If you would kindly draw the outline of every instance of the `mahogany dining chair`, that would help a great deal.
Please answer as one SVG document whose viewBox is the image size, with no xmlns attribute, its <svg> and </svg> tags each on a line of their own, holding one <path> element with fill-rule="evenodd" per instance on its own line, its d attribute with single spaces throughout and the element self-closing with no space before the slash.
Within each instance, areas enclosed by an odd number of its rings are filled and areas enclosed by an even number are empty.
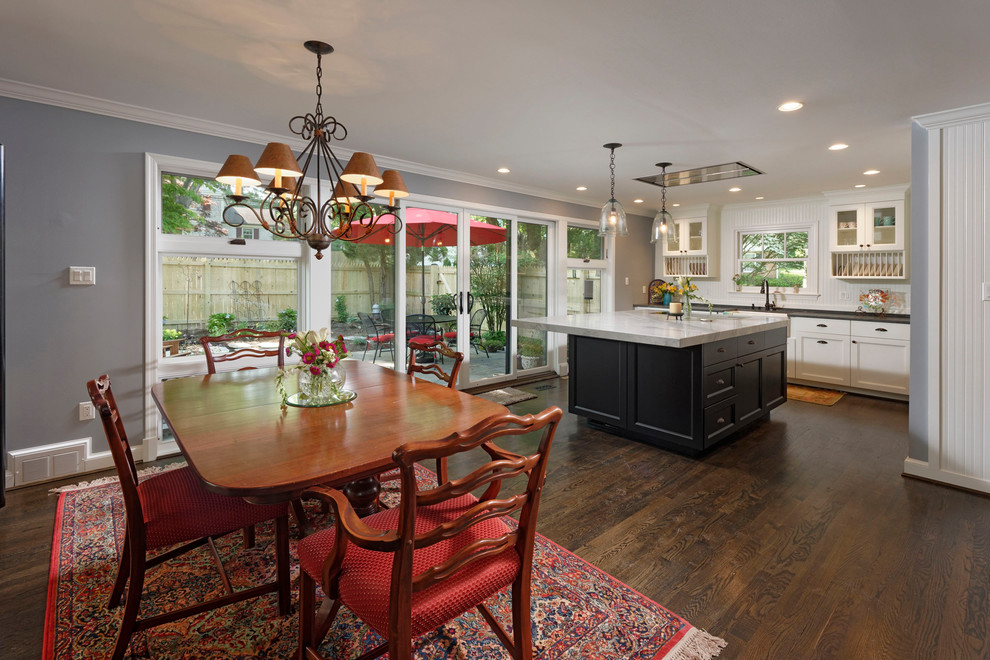
<svg viewBox="0 0 990 660">
<path fill-rule="evenodd" d="M 215 336 L 206 336 L 199 338 L 206 356 L 208 373 L 216 374 L 216 364 L 251 357 L 277 357 L 277 364 L 278 368 L 284 368 L 285 348 L 285 337 L 283 333 L 276 331 L 263 331 L 250 328 L 242 328 L 226 334 Z M 278 347 L 269 349 L 253 346 L 244 347 L 224 353 L 214 353 L 213 346 L 238 341 L 247 341 L 263 339 L 275 339 L 278 338 Z M 242 367 L 242 369 L 251 369 L 255 367 Z"/>
<path fill-rule="evenodd" d="M 112 656 L 113 660 L 123 659 L 133 633 L 199 613 L 277 591 L 280 615 L 284 616 L 291 611 L 287 504 L 254 505 L 240 498 L 217 494 L 207 490 L 198 476 L 188 467 L 177 468 L 139 481 L 131 449 L 114 396 L 108 375 L 87 382 L 90 399 L 101 417 L 123 494 L 125 518 L 124 545 L 108 606 L 115 609 L 124 599 L 124 611 Z M 226 594 L 205 602 L 197 603 L 143 619 L 138 618 L 146 570 L 206 544 L 219 570 Z M 276 581 L 236 591 L 232 587 L 214 543 L 214 538 L 270 520 L 275 522 Z M 163 551 L 150 558 L 147 553 L 159 549 Z"/>
<path fill-rule="evenodd" d="M 507 412 L 491 416 L 463 432 L 454 433 L 440 440 L 402 445 L 392 455 L 401 473 L 401 500 L 399 506 L 359 519 L 343 492 L 318 485 L 306 493 L 330 502 L 336 524 L 302 539 L 297 546 L 301 570 L 300 603 L 300 657 L 309 660 L 323 658 L 318 649 L 343 605 L 388 641 L 361 657 L 374 658 L 388 651 L 391 660 L 410 660 L 413 639 L 476 607 L 514 659 L 533 658 L 530 591 L 536 520 L 554 433 L 563 413 L 560 408 L 552 407 L 536 415 L 516 416 Z M 434 458 L 442 460 L 481 447 L 491 459 L 462 478 L 441 481 L 437 487 L 418 490 L 415 463 Z M 512 597 L 512 637 L 482 602 L 511 584 Z M 499 448 L 494 441 L 502 437 L 542 431 L 538 447 L 529 455 L 521 455 Z M 521 493 L 498 497 L 503 482 L 517 479 L 526 483 Z M 315 596 L 317 583 L 327 596 L 317 613 Z M 482 487 L 486 488 L 480 498 L 471 493 Z M 506 517 L 518 511 L 518 523 Z"/>
</svg>

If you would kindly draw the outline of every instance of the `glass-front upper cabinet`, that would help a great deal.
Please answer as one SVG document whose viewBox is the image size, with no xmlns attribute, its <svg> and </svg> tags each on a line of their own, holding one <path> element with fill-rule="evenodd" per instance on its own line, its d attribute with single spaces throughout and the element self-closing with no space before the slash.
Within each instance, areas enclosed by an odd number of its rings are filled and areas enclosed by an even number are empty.
<svg viewBox="0 0 990 660">
<path fill-rule="evenodd" d="M 873 203 L 832 206 L 830 216 L 831 251 L 857 251 L 867 249 L 904 249 L 905 214 L 903 201 L 886 201 Z"/>
<path fill-rule="evenodd" d="M 706 254 L 706 218 L 689 218 L 673 220 L 668 228 L 667 237 L 665 243 L 665 254 Z"/>
</svg>

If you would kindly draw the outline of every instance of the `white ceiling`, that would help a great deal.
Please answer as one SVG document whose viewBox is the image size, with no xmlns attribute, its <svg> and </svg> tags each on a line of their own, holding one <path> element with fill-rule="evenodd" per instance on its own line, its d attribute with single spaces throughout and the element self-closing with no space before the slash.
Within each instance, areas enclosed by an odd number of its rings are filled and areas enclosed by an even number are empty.
<svg viewBox="0 0 990 660">
<path fill-rule="evenodd" d="M 301 46 L 307 38 L 330 42 L 337 51 L 324 59 L 324 109 L 348 127 L 347 148 L 544 190 L 552 196 L 599 205 L 608 197 L 608 152 L 600 145 L 613 141 L 626 145 L 616 152 L 616 195 L 629 211 L 651 216 L 659 204 L 659 189 L 632 179 L 658 172 L 655 162 L 672 161 L 671 171 L 739 160 L 765 172 L 762 176 L 669 189 L 667 203 L 726 203 L 810 196 L 863 183 L 871 187 L 909 182 L 910 117 L 990 101 L 990 3 L 985 0 L 619 0 L 378 0 L 35 0 L 6 4 L 0 13 L 0 78 L 287 136 L 288 118 L 314 110 L 315 57 Z M 806 103 L 802 111 L 780 114 L 775 106 L 792 98 Z M 851 146 L 842 152 L 827 151 L 827 145 L 842 141 Z M 512 169 L 508 176 L 494 173 L 501 165 Z M 736 182 L 743 192 L 726 192 Z"/>
</svg>

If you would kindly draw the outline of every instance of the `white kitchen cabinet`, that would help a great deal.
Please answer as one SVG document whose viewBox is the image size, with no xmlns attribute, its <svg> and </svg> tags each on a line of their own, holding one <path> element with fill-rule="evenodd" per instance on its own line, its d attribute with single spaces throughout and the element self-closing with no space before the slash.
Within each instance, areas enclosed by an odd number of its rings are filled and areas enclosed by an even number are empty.
<svg viewBox="0 0 990 660">
<path fill-rule="evenodd" d="M 850 340 L 851 344 L 850 369 L 850 386 L 859 388 L 889 392 L 905 395 L 909 394 L 910 352 L 909 325 L 878 322 L 855 321 L 851 323 Z"/>
<path fill-rule="evenodd" d="M 796 337 L 798 356 L 795 371 L 795 378 L 837 385 L 850 385 L 850 379 L 850 341 L 848 337 L 825 334 L 801 334 Z"/>
<path fill-rule="evenodd" d="M 832 206 L 830 210 L 830 243 L 832 252 L 871 250 L 903 250 L 905 245 L 904 235 L 905 231 L 904 205 L 903 200 L 886 201 Z"/>
<path fill-rule="evenodd" d="M 664 244 L 664 255 L 702 255 L 707 254 L 707 219 L 703 217 L 687 218 L 673 220 L 669 225 Z"/>
<path fill-rule="evenodd" d="M 900 185 L 885 188 L 851 194 L 826 193 L 830 198 L 829 226 L 830 272 L 831 277 L 847 279 L 907 279 L 907 245 L 908 220 L 906 216 L 906 188 Z"/>
<path fill-rule="evenodd" d="M 788 378 L 817 384 L 837 386 L 875 392 L 885 392 L 905 396 L 909 394 L 910 339 L 910 325 L 880 321 L 796 317 L 791 319 L 791 336 L 794 358 L 793 370 L 788 365 Z"/>
</svg>

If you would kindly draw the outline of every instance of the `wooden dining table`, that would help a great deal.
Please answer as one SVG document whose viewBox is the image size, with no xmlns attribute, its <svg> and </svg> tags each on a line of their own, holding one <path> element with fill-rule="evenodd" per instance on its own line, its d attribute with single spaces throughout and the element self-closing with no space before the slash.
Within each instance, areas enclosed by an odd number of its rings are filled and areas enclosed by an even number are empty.
<svg viewBox="0 0 990 660">
<path fill-rule="evenodd" d="M 276 369 L 257 369 L 171 379 L 152 386 L 152 395 L 189 465 L 209 490 L 259 503 L 295 500 L 308 487 L 322 483 L 343 487 L 360 515 L 373 512 L 378 493 L 375 476 L 395 466 L 390 458 L 395 449 L 406 443 L 435 440 L 465 429 L 490 416 L 508 410 L 499 404 L 366 362 L 345 359 L 342 363 L 347 373 L 345 389 L 356 392 L 354 401 L 323 407 L 283 407 L 275 386 Z M 298 390 L 294 378 L 285 378 L 286 390 L 291 394 Z"/>
</svg>

